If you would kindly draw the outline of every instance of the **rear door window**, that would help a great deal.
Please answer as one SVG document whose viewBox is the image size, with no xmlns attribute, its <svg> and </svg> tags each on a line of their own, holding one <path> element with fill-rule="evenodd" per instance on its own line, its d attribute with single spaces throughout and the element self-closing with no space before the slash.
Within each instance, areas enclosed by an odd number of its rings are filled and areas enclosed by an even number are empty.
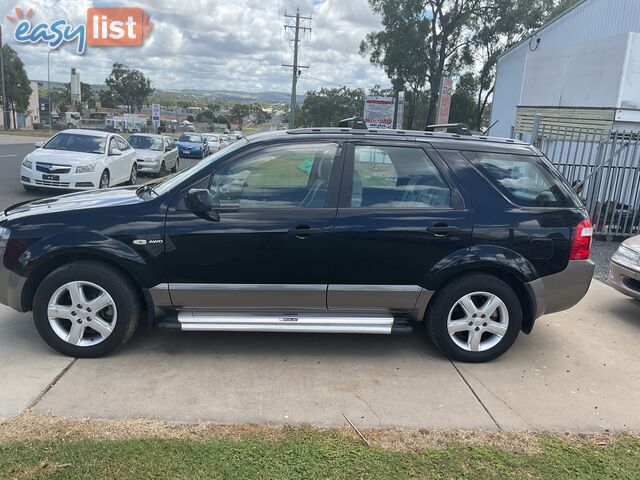
<svg viewBox="0 0 640 480">
<path fill-rule="evenodd" d="M 451 190 L 431 160 L 421 148 L 409 147 L 356 145 L 354 152 L 354 168 L 352 194 L 350 205 L 353 208 L 410 208 L 429 209 L 449 208 L 451 204 Z"/>
<path fill-rule="evenodd" d="M 569 188 L 558 172 L 541 158 L 536 156 L 505 154 L 482 152 L 461 152 L 495 187 L 513 203 L 521 206 L 532 207 L 557 207 L 574 206 L 573 197 Z"/>
</svg>

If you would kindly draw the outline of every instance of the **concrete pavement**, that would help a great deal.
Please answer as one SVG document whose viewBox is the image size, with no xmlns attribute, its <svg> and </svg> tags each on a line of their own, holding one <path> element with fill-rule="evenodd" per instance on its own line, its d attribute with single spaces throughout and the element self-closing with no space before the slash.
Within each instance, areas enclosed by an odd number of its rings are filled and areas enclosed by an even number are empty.
<svg viewBox="0 0 640 480">
<path fill-rule="evenodd" d="M 36 400 L 33 411 L 64 416 L 106 418 L 146 417 L 178 421 L 207 421 L 223 423 L 309 423 L 323 427 L 345 424 L 343 413 L 358 427 L 387 427 L 573 431 L 640 430 L 640 367 L 637 360 L 640 341 L 640 303 L 629 299 L 596 280 L 586 298 L 572 310 L 542 318 L 531 336 L 522 335 L 509 353 L 493 363 L 479 365 L 453 364 L 445 359 L 418 335 L 388 336 L 141 332 L 122 350 L 104 359 L 72 361 L 51 352 L 39 339 L 29 316 L 0 309 L 0 416 L 15 415 Z"/>
</svg>

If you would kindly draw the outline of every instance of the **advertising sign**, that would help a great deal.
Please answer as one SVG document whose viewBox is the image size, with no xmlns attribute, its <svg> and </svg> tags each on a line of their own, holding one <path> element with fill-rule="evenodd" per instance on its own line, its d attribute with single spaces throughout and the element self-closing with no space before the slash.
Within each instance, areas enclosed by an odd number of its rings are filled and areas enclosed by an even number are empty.
<svg viewBox="0 0 640 480">
<path fill-rule="evenodd" d="M 365 97 L 364 114 L 364 120 L 368 128 L 393 128 L 395 101 L 394 97 L 370 96 Z"/>
<path fill-rule="evenodd" d="M 453 79 L 449 78 L 443 78 L 441 84 L 438 106 L 438 111 L 437 124 L 447 124 L 449 121 L 449 116 L 451 104 L 451 96 L 453 92 Z"/>
<path fill-rule="evenodd" d="M 154 127 L 154 129 L 158 129 L 160 126 L 160 105 L 158 104 L 152 104 L 151 108 L 152 114 L 152 123 Z"/>
</svg>

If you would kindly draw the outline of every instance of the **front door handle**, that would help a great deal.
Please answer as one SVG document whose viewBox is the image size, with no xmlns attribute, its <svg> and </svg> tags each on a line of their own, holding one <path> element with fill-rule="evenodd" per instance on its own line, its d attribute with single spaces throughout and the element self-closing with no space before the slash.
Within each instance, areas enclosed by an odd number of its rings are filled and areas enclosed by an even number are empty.
<svg viewBox="0 0 640 480">
<path fill-rule="evenodd" d="M 301 239 L 313 237 L 322 235 L 324 233 L 323 229 L 316 228 L 312 228 L 307 225 L 299 225 L 289 230 L 289 234 L 296 237 Z"/>
<path fill-rule="evenodd" d="M 446 224 L 442 223 L 437 223 L 427 228 L 428 232 L 433 234 L 438 237 L 442 237 L 446 236 L 450 234 L 456 234 L 461 232 L 460 227 L 454 226 L 450 226 Z"/>
</svg>

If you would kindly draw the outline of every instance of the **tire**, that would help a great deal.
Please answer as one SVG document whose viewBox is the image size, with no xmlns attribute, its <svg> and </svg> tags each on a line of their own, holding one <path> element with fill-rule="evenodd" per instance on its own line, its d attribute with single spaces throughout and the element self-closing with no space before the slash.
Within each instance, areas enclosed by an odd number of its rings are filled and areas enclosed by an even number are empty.
<svg viewBox="0 0 640 480">
<path fill-rule="evenodd" d="M 130 174 L 130 177 L 127 183 L 129 185 L 135 185 L 137 180 L 137 165 L 134 161 Z"/>
<path fill-rule="evenodd" d="M 474 363 L 490 361 L 504 354 L 514 343 L 522 327 L 522 307 L 518 297 L 510 286 L 498 278 L 488 274 L 472 273 L 455 279 L 440 289 L 428 309 L 426 319 L 426 333 L 439 350 L 452 360 Z M 490 299 L 497 308 L 489 308 L 489 316 L 485 318 L 482 308 L 487 306 Z"/>
<path fill-rule="evenodd" d="M 50 273 L 42 282 L 36 291 L 33 303 L 33 315 L 36 328 L 43 340 L 53 349 L 67 356 L 86 358 L 92 358 L 107 355 L 127 342 L 133 335 L 137 327 L 141 310 L 135 287 L 130 281 L 115 269 L 105 263 L 90 261 L 76 261 L 63 266 Z M 97 311 L 90 311 L 90 305 L 72 306 L 70 291 L 67 286 L 77 284 L 83 284 L 82 290 L 85 299 L 79 301 L 90 302 L 93 293 L 106 292 L 115 308 L 110 305 Z M 72 328 L 78 328 L 74 332 L 82 331 L 75 345 L 62 338 L 61 334 L 67 333 L 72 336 Z M 50 304 L 57 304 L 61 317 L 50 320 L 49 311 Z M 100 325 L 100 332 L 92 329 L 92 325 Z"/>
<path fill-rule="evenodd" d="M 176 158 L 176 160 L 172 169 L 171 170 L 172 173 L 176 173 L 178 171 L 179 165 L 179 158 Z"/>
<path fill-rule="evenodd" d="M 109 188 L 110 176 L 108 170 L 104 170 L 100 178 L 98 189 L 104 189 Z"/>
<path fill-rule="evenodd" d="M 166 174 L 166 165 L 164 161 L 162 161 L 157 177 L 164 177 Z"/>
</svg>

